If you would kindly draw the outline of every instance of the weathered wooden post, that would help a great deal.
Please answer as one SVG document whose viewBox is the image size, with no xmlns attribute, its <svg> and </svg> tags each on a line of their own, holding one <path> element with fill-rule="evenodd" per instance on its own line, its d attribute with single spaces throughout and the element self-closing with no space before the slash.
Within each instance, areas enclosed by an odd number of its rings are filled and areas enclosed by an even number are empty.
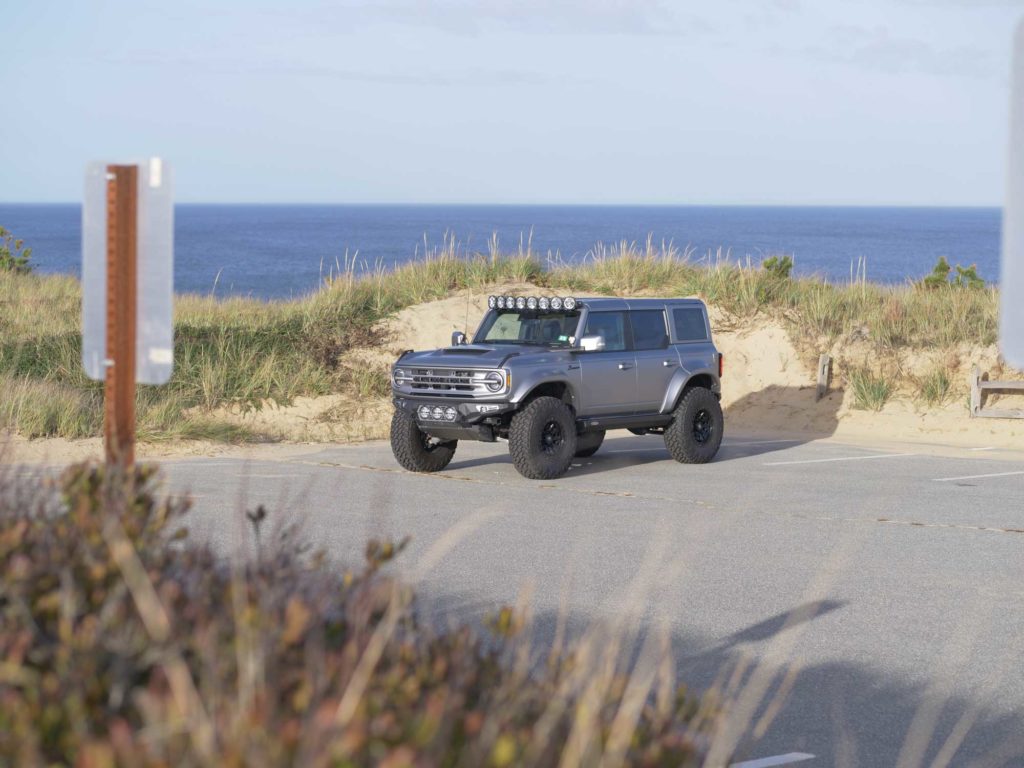
<svg viewBox="0 0 1024 768">
<path fill-rule="evenodd" d="M 831 381 L 832 371 L 832 363 L 830 355 L 826 354 L 820 354 L 818 365 L 817 376 L 816 401 L 820 400 L 825 397 L 828 393 Z"/>
<path fill-rule="evenodd" d="M 107 464 L 129 467 L 134 463 L 135 425 L 135 401 L 138 240 L 138 168 L 133 165 L 111 165 L 107 167 L 106 320 L 106 339 L 104 421 L 105 456 Z"/>
</svg>

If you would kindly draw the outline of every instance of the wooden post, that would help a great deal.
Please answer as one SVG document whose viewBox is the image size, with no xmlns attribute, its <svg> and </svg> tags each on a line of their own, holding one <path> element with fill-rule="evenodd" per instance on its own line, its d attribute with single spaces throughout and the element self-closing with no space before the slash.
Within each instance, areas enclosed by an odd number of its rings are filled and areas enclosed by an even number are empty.
<svg viewBox="0 0 1024 768">
<path fill-rule="evenodd" d="M 817 377 L 816 400 L 820 400 L 827 395 L 831 381 L 831 357 L 827 354 L 822 354 L 819 358 Z"/>
<path fill-rule="evenodd" d="M 978 365 L 973 365 L 971 370 L 970 379 L 970 418 L 975 418 L 981 409 L 982 402 L 981 385 L 980 387 L 981 377 L 981 373 Z"/>
<path fill-rule="evenodd" d="M 138 170 L 136 166 L 109 165 L 107 169 L 107 285 L 106 360 L 104 430 L 106 459 L 108 466 L 119 465 L 126 468 L 134 464 L 137 285 L 137 218 Z"/>
</svg>

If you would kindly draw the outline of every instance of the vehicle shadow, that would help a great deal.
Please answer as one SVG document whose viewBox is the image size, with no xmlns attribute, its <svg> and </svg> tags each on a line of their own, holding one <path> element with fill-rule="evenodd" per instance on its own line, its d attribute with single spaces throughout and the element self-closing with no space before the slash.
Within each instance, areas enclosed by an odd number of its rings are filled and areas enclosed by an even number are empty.
<svg viewBox="0 0 1024 768">
<path fill-rule="evenodd" d="M 838 427 L 838 411 L 842 404 L 843 392 L 834 390 L 820 400 L 815 400 L 815 386 L 787 387 L 772 385 L 749 394 L 730 404 L 725 410 L 725 436 L 721 447 L 712 464 L 771 453 L 832 436 Z M 567 476 L 581 476 L 672 460 L 660 435 L 635 436 L 626 430 L 610 431 L 599 451 L 592 457 L 574 459 Z M 494 445 L 494 455 L 459 461 L 458 453 L 449 468 L 453 470 L 512 463 L 507 451 L 507 443 L 501 441 Z"/>
</svg>

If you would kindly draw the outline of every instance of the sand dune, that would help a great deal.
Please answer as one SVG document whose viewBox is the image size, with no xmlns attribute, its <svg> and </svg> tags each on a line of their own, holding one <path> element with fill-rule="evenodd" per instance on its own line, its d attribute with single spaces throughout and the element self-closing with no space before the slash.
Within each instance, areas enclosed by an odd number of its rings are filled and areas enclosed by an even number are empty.
<svg viewBox="0 0 1024 768">
<path fill-rule="evenodd" d="M 967 447 L 1024 448 L 1024 421 L 969 419 L 967 406 L 968 374 L 973 363 L 985 370 L 1000 370 L 998 351 L 994 346 L 905 353 L 887 364 L 900 366 L 905 381 L 941 359 L 954 384 L 944 405 L 925 407 L 909 389 L 897 392 L 879 413 L 855 409 L 853 394 L 845 380 L 848 370 L 875 358 L 868 347 L 840 343 L 827 350 L 797 349 L 783 325 L 767 319 L 737 326 L 730 318 L 712 308 L 715 341 L 726 357 L 723 393 L 727 431 L 764 436 L 839 437 L 852 440 L 934 443 Z M 314 398 L 299 397 L 288 407 L 269 403 L 254 411 L 221 410 L 218 417 L 242 423 L 273 439 L 293 443 L 345 442 L 386 437 L 391 407 L 387 397 L 358 401 L 345 394 Z M 452 330 L 474 331 L 486 309 L 486 293 L 464 291 L 445 299 L 409 307 L 382 325 L 386 340 L 382 347 L 349 351 L 343 361 L 345 365 L 386 369 L 402 350 L 435 348 L 449 344 Z M 76 441 L 56 439 L 28 441 L 12 438 L 7 449 L 21 460 L 67 461 L 100 455 L 99 439 Z M 192 442 L 140 445 L 139 456 L 217 455 L 243 450 L 250 454 L 258 447 L 237 448 L 220 444 Z M 835 360 L 832 392 L 819 402 L 815 397 L 816 373 L 808 363 L 826 350 Z M 491 292 L 539 293 L 543 290 L 526 284 L 491 288 Z"/>
</svg>

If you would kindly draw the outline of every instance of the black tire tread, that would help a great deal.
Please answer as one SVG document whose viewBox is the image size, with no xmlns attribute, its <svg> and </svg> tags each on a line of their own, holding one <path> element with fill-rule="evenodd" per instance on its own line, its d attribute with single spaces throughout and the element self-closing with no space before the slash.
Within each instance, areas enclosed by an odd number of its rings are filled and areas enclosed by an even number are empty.
<svg viewBox="0 0 1024 768">
<path fill-rule="evenodd" d="M 675 419 L 665 430 L 664 439 L 666 447 L 673 459 L 681 463 L 692 464 L 700 464 L 710 462 L 717 453 L 724 431 L 724 418 L 718 398 L 708 389 L 703 387 L 694 387 L 684 393 L 675 410 Z M 691 423 L 696 411 L 701 408 L 705 408 L 712 412 L 715 429 L 711 442 L 704 445 L 697 443 L 692 434 Z"/>
<path fill-rule="evenodd" d="M 541 396 L 533 400 L 513 416 L 509 432 L 509 450 L 515 467 L 520 474 L 529 479 L 553 479 L 564 475 L 568 470 L 576 450 L 575 418 L 570 408 L 559 399 L 548 396 Z M 546 458 L 541 456 L 535 446 L 534 433 L 538 426 L 542 427 L 552 417 L 560 417 L 563 421 L 563 429 L 567 446 L 563 457 Z"/>
<path fill-rule="evenodd" d="M 422 444 L 422 433 L 412 415 L 397 407 L 393 414 L 390 432 L 390 441 L 393 454 L 400 465 L 408 471 L 426 473 L 441 471 L 449 464 L 455 453 L 458 441 L 451 441 L 441 444 L 428 451 Z"/>
<path fill-rule="evenodd" d="M 594 455 L 600 448 L 607 432 L 603 431 L 585 433 L 577 437 L 577 449 L 575 455 L 578 458 L 588 458 Z"/>
</svg>

